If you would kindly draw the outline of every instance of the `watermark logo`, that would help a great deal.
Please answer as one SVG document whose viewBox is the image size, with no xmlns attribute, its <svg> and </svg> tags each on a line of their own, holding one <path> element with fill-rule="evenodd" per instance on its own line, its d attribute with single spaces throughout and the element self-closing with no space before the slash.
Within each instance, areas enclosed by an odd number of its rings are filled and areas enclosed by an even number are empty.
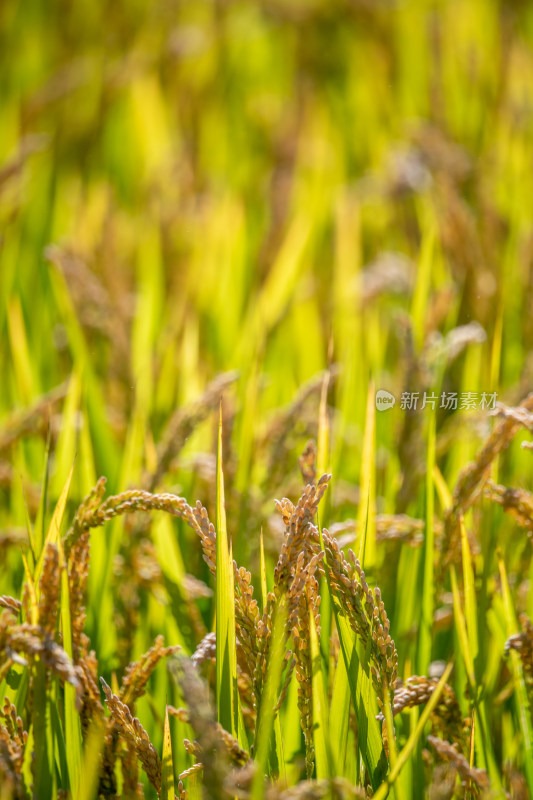
<svg viewBox="0 0 533 800">
<path fill-rule="evenodd" d="M 408 411 L 421 411 L 427 408 L 435 409 L 439 408 L 447 410 L 495 410 L 498 393 L 478 392 L 442 392 L 438 394 L 432 391 L 416 392 L 403 391 L 399 399 L 399 408 Z M 381 389 L 376 392 L 375 404 L 378 411 L 385 411 L 393 408 L 396 402 L 396 397 L 386 390 Z"/>
<path fill-rule="evenodd" d="M 389 392 L 385 390 L 377 390 L 375 401 L 377 410 L 381 411 L 385 411 L 390 409 L 394 406 L 396 401 L 394 396 Z"/>
</svg>

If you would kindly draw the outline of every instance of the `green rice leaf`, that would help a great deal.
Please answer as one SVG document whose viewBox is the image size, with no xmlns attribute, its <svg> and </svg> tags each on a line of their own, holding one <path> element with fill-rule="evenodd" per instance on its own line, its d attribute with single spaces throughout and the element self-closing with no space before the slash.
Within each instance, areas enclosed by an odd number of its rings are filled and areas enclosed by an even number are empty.
<svg viewBox="0 0 533 800">
<path fill-rule="evenodd" d="M 417 745 L 423 734 L 424 728 L 433 710 L 437 704 L 444 688 L 452 671 L 453 666 L 450 662 L 447 666 L 442 675 L 429 700 L 425 706 L 413 731 L 409 737 L 407 742 L 398 756 L 395 766 L 391 770 L 389 775 L 374 794 L 374 800 L 384 800 L 388 795 L 390 790 L 395 784 L 401 772 Z"/>
<path fill-rule="evenodd" d="M 161 800 L 174 800 L 174 772 L 170 728 L 168 710 L 166 706 L 163 739 L 163 748 L 161 774 L 161 789 L 160 796 Z"/>
<path fill-rule="evenodd" d="M 310 616 L 310 645 L 312 664 L 313 717 L 313 728 L 317 779 L 329 778 L 335 774 L 327 736 L 329 725 L 328 703 L 326 695 L 320 647 L 314 617 L 311 611 Z"/>
<path fill-rule="evenodd" d="M 43 547 L 35 571 L 33 578 L 38 597 L 38 587 L 44 563 L 45 549 L 47 543 L 50 542 L 57 545 L 60 540 L 60 530 L 70 489 L 74 468 L 73 464 L 55 508 L 48 530 Z"/>
<path fill-rule="evenodd" d="M 345 769 L 349 730 L 351 696 L 348 675 L 344 658 L 340 657 L 335 670 L 332 694 L 331 705 L 333 712 L 329 714 L 329 738 L 332 756 L 335 761 L 336 775 L 346 775 Z"/>
<path fill-rule="evenodd" d="M 76 796 L 77 800 L 95 800 L 97 794 L 99 779 L 99 769 L 101 761 L 101 755 L 104 745 L 106 730 L 102 720 L 95 720 L 90 726 L 86 735 L 81 771 L 83 778 L 79 786 L 78 793 Z"/>
<path fill-rule="evenodd" d="M 352 701 L 358 722 L 360 754 L 369 773 L 372 787 L 376 789 L 384 779 L 387 769 L 387 761 L 385 756 L 379 724 L 376 718 L 378 709 L 370 674 L 368 660 L 361 660 L 357 650 L 355 636 L 346 617 L 336 609 L 335 602 L 332 598 L 340 644 L 349 682 Z"/>
<path fill-rule="evenodd" d="M 375 497 L 375 390 L 373 381 L 370 380 L 367 395 L 365 430 L 363 444 L 360 475 L 361 476 L 360 501 L 358 515 L 358 529 L 360 533 L 359 554 L 359 561 L 366 569 L 375 563 L 376 548 L 374 515 Z"/>
<path fill-rule="evenodd" d="M 251 795 L 251 800 L 262 800 L 264 793 L 264 778 L 268 762 L 275 709 L 277 702 L 285 645 L 285 630 L 288 613 L 286 597 L 284 594 L 280 600 L 276 609 L 266 669 L 266 676 L 256 728 L 256 735 L 254 744 L 255 760 L 257 764 L 252 784 Z"/>
<path fill-rule="evenodd" d="M 433 636 L 434 612 L 434 485 L 435 448 L 436 444 L 436 409 L 430 410 L 426 463 L 426 507 L 425 522 L 423 589 L 422 596 L 419 640 L 418 647 L 418 670 L 421 675 L 426 675 L 431 659 Z"/>
<path fill-rule="evenodd" d="M 237 672 L 236 663 L 234 588 L 233 563 L 231 545 L 227 534 L 224 489 L 224 479 L 222 459 L 222 409 L 220 406 L 218 433 L 216 526 L 217 530 L 216 545 L 216 684 L 217 718 L 221 725 L 235 737 L 238 733 L 238 715 L 237 711 L 238 695 L 236 688 Z"/>
<path fill-rule="evenodd" d="M 511 649 L 510 654 L 514 687 L 515 707 L 522 739 L 522 745 L 523 761 L 528 788 L 533 797 L 533 731 L 532 710 L 529 702 L 529 698 L 521 660 L 516 650 Z M 501 581 L 503 600 L 508 637 L 512 636 L 518 630 L 518 623 L 512 600 L 505 564 L 501 553 L 498 553 L 498 564 Z"/>
<path fill-rule="evenodd" d="M 68 769 L 69 783 L 73 797 L 78 795 L 82 777 L 82 755 L 83 743 L 80 717 L 76 705 L 76 690 L 69 682 L 65 682 L 64 691 L 64 711 L 65 739 L 67 743 L 66 756 Z M 73 656 L 72 643 L 72 634 L 68 574 L 61 539 L 59 537 L 58 542 L 61 573 L 60 615 L 63 637 L 63 647 L 71 660 Z"/>
</svg>

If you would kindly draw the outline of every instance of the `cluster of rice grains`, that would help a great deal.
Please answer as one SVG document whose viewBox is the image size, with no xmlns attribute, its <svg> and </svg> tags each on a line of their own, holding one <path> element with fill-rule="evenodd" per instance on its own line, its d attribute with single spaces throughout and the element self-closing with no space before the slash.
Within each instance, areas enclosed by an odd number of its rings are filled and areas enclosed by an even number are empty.
<svg viewBox="0 0 533 800">
<path fill-rule="evenodd" d="M 105 716 L 98 687 L 98 661 L 83 630 L 85 618 L 83 601 L 88 572 L 89 539 L 86 531 L 78 537 L 68 552 L 66 563 L 60 564 L 67 550 L 50 542 L 45 547 L 38 590 L 29 579 L 25 586 L 22 603 L 11 597 L 1 596 L 0 606 L 4 609 L 0 617 L 0 681 L 7 676 L 13 665 L 27 667 L 29 679 L 25 693 L 20 694 L 26 718 L 33 718 L 33 727 L 37 727 L 37 716 L 42 713 L 43 693 L 52 692 L 53 677 L 74 687 L 76 709 L 79 714 L 84 739 L 97 725 L 102 727 L 104 744 L 102 751 L 99 784 L 99 796 L 116 797 L 115 762 L 121 760 L 124 797 L 142 797 L 142 787 L 139 783 L 137 756 L 154 788 L 159 789 L 161 768 L 159 758 L 138 720 L 132 716 L 136 700 L 144 693 L 149 676 L 160 659 L 176 652 L 177 647 L 164 647 L 162 637 L 158 637 L 153 647 L 138 661 L 129 665 L 124 674 L 118 695 L 114 695 L 102 679 L 110 716 Z M 0 724 L 0 785 L 4 792 L 1 797 L 16 799 L 29 797 L 23 779 L 24 748 L 29 737 L 15 706 L 6 699 Z M 58 623 L 60 608 L 60 586 L 63 570 L 67 572 L 72 638 L 72 658 L 63 648 Z M 34 731 L 34 751 L 31 755 L 32 772 L 39 759 L 37 735 Z M 86 511 L 98 495 L 98 488 L 84 504 Z"/>
<path fill-rule="evenodd" d="M 216 532 L 203 505 L 190 506 L 181 496 L 139 489 L 106 498 L 103 477 L 80 505 L 63 540 L 46 541 L 33 581 L 28 570 L 21 601 L 11 596 L 0 596 L 0 682 L 12 676 L 13 668 L 26 668 L 25 692 L 19 691 L 21 709 L 6 698 L 0 714 L 0 798 L 14 800 L 28 797 L 28 775 L 38 762 L 38 753 L 26 754 L 29 730 L 39 703 L 52 686 L 72 686 L 84 741 L 100 729 L 98 796 L 108 798 L 123 797 L 144 797 L 138 771 L 141 765 L 158 795 L 162 793 L 162 760 L 134 710 L 158 661 L 169 656 L 169 666 L 188 708 L 168 708 L 170 714 L 194 730 L 195 740 L 183 742 L 194 763 L 179 776 L 176 790 L 180 798 L 187 798 L 189 780 L 199 781 L 206 798 L 250 797 L 256 768 L 253 744 L 248 751 L 216 721 L 209 690 L 209 665 L 216 657 L 215 635 L 206 631 L 194 602 L 194 586 L 188 604 L 197 645 L 190 660 L 158 637 L 151 649 L 137 661 L 120 664 L 121 683 L 113 674 L 112 689 L 100 675 L 98 659 L 85 632 L 91 530 L 116 517 L 137 512 L 129 532 L 138 531 L 137 550 L 146 532 L 142 514 L 160 510 L 183 520 L 199 537 L 204 558 L 212 577 L 216 578 Z M 265 782 L 265 798 L 365 797 L 370 789 L 363 770 L 360 788 L 342 779 L 314 780 L 316 712 L 314 708 L 312 638 L 321 635 L 321 585 L 329 591 L 335 611 L 332 619 L 331 644 L 340 654 L 335 619 L 341 614 L 365 652 L 379 710 L 385 755 L 390 758 L 391 719 L 407 709 L 428 704 L 440 683 L 437 679 L 418 675 L 398 678 L 398 655 L 379 588 L 369 586 L 360 562 L 351 549 L 344 551 L 342 534 L 354 530 L 354 523 L 338 523 L 328 531 L 317 526 L 317 511 L 331 476 L 316 477 L 316 449 L 310 443 L 299 461 L 306 485 L 296 504 L 285 498 L 275 503 L 285 529 L 270 593 L 263 587 L 261 608 L 255 595 L 250 571 L 234 563 L 237 682 L 241 708 L 250 743 L 256 741 L 259 711 L 266 683 L 276 616 L 282 603 L 287 610 L 282 637 L 283 658 L 274 715 L 280 711 L 294 677 L 298 685 L 297 703 L 300 715 L 307 779 L 287 789 L 281 782 Z M 488 478 L 490 464 L 522 426 L 532 430 L 533 395 L 515 409 L 497 408 L 502 417 L 476 459 L 460 476 L 439 538 L 440 562 L 458 562 L 458 528 L 461 515 L 481 496 L 501 505 L 531 535 L 533 503 L 527 491 L 494 485 Z M 430 717 L 432 732 L 423 755 L 434 784 L 444 767 L 453 778 L 448 796 L 452 796 L 457 776 L 472 797 L 490 787 L 487 772 L 470 766 L 470 717 L 464 718 L 452 687 L 441 685 Z M 180 435 L 212 406 L 214 396 L 233 376 L 210 388 L 200 408 L 172 422 L 173 436 L 168 436 L 157 455 L 163 474 L 180 446 Z M 533 630 L 529 619 L 522 615 L 522 631 L 508 638 L 506 652 L 517 651 L 531 700 L 533 681 Z M 423 537 L 422 523 L 404 516 L 381 518 L 381 540 L 394 539 L 416 546 Z M 67 580 L 71 643 L 63 643 L 62 581 Z M 145 484 L 154 490 L 157 482 L 146 477 Z M 132 631 L 123 655 L 131 649 Z M 134 615 L 129 617 L 129 626 L 138 623 Z"/>
<path fill-rule="evenodd" d="M 4 678 L 15 663 L 31 668 L 27 703 L 31 706 L 36 681 L 43 678 L 47 686 L 53 675 L 74 686 L 84 737 L 95 723 L 105 726 L 99 784 L 100 797 L 117 796 L 116 763 L 121 762 L 123 796 L 141 796 L 138 771 L 139 761 L 157 792 L 161 791 L 161 761 L 140 721 L 134 717 L 135 702 L 144 692 L 149 676 L 160 659 L 176 652 L 177 648 L 164 647 L 161 636 L 145 656 L 125 669 L 121 687 L 114 692 L 100 677 L 109 714 L 106 718 L 98 685 L 98 660 L 84 631 L 89 554 L 89 531 L 125 513 L 161 510 L 185 520 L 200 537 L 205 561 L 214 577 L 216 570 L 216 532 L 201 504 L 193 508 L 184 499 L 174 495 L 135 490 L 104 499 L 105 479 L 101 479 L 79 508 L 61 546 L 49 542 L 45 548 L 38 593 L 32 583 L 26 583 L 22 602 L 8 596 L 1 597 L 0 644 L 2 655 L 0 678 Z M 318 574 L 326 571 L 316 520 L 317 507 L 327 487 L 328 476 L 323 476 L 316 485 L 307 485 L 296 506 L 286 498 L 277 504 L 286 532 L 274 575 L 274 586 L 261 613 L 252 587 L 250 572 L 234 564 L 236 629 L 239 673 L 238 684 L 248 725 L 254 727 L 264 685 L 274 614 L 283 596 L 288 600 L 284 662 L 285 672 L 276 711 L 283 701 L 294 670 L 298 681 L 298 702 L 306 751 L 306 771 L 309 779 L 314 769 L 312 671 L 310 644 L 310 617 L 320 635 L 320 600 Z M 322 533 L 334 589 L 355 630 L 365 641 L 371 638 L 376 688 L 386 681 L 392 687 L 395 679 L 396 655 L 379 589 L 371 593 L 357 560 L 352 564 L 345 560 L 335 541 L 325 529 Z M 206 698 L 196 710 L 194 697 L 207 691 L 197 673 L 201 664 L 215 655 L 214 634 L 206 635 L 190 662 L 182 660 L 181 681 L 190 706 L 186 716 L 199 738 L 195 744 L 187 743 L 188 751 L 198 759 L 212 797 L 220 797 L 225 779 L 244 785 L 247 777 L 225 776 L 223 766 L 232 765 L 242 770 L 250 757 L 214 720 Z M 6 702 L 1 730 L 0 768 L 14 798 L 26 796 L 22 776 L 23 750 L 27 735 L 13 705 Z M 65 570 L 68 578 L 72 640 L 72 659 L 63 648 L 58 630 L 61 574 Z M 221 753 L 219 767 L 212 767 L 214 742 Z M 349 791 L 339 783 L 339 797 Z M 316 784 L 317 797 L 325 790 Z M 305 797 L 314 790 L 307 784 Z M 187 794 L 180 780 L 180 794 Z"/>
</svg>

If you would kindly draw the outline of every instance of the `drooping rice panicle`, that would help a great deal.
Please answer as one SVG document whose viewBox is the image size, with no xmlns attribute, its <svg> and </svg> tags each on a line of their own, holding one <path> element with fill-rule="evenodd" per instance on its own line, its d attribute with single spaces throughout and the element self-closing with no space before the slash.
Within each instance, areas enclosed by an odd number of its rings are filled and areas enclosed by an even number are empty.
<svg viewBox="0 0 533 800">
<path fill-rule="evenodd" d="M 7 610 L 0 615 L 0 681 L 4 678 L 14 662 L 26 666 L 28 658 L 39 657 L 47 669 L 51 670 L 60 680 L 69 682 L 76 691 L 78 707 L 81 707 L 83 689 L 79 669 L 73 665 L 65 650 L 54 640 L 48 631 L 39 625 L 33 625 L 29 623 L 13 624 L 13 617 Z"/>
<path fill-rule="evenodd" d="M 48 636 L 54 637 L 57 619 L 60 585 L 59 551 L 56 545 L 48 543 L 45 550 L 43 566 L 41 578 L 39 584 L 40 594 L 38 610 L 38 624 Z"/>
<path fill-rule="evenodd" d="M 103 500 L 105 488 L 105 478 L 100 478 L 96 487 L 84 501 L 78 510 L 73 523 L 64 537 L 64 548 L 68 554 L 77 540 L 83 533 L 93 528 L 98 528 L 117 516 L 137 512 L 143 512 L 159 510 L 184 519 L 200 536 L 204 552 L 204 558 L 213 573 L 216 559 L 215 531 L 207 516 L 207 512 L 199 502 L 193 509 L 185 499 L 169 493 L 153 494 L 143 490 L 130 490 Z"/>
<path fill-rule="evenodd" d="M 63 383 L 42 396 L 29 408 L 23 411 L 14 412 L 4 423 L 0 431 L 0 452 L 7 450 L 17 442 L 33 434 L 44 434 L 48 428 L 52 411 L 66 396 L 68 389 L 68 383 Z"/>
<path fill-rule="evenodd" d="M 498 416 L 514 422 L 532 432 L 533 432 L 533 413 L 531 413 L 530 407 L 519 406 L 517 407 L 507 406 L 499 401 L 496 405 L 495 409 L 488 413 L 492 416 Z"/>
<path fill-rule="evenodd" d="M 154 645 L 137 661 L 129 665 L 124 674 L 118 698 L 133 709 L 135 701 L 144 694 L 147 681 L 160 660 L 168 657 L 176 653 L 180 650 L 180 646 L 171 646 L 165 647 L 163 643 L 164 640 L 162 634 L 156 638 Z"/>
<path fill-rule="evenodd" d="M 69 554 L 68 565 L 69 595 L 72 632 L 72 642 L 74 658 L 78 658 L 83 648 L 83 634 L 86 617 L 85 607 L 86 603 L 86 589 L 89 571 L 90 551 L 90 539 L 88 531 L 79 537 Z"/>
<path fill-rule="evenodd" d="M 316 554 L 306 563 L 305 552 L 301 550 L 294 567 L 294 574 L 288 590 L 289 610 L 287 625 L 294 642 L 295 670 L 299 685 L 298 690 L 298 705 L 300 713 L 300 719 L 306 747 L 306 764 L 307 778 L 311 777 L 314 768 L 313 709 L 312 672 L 312 661 L 310 641 L 310 614 L 313 614 L 318 638 L 320 634 L 320 597 L 315 574 L 322 556 L 322 552 Z"/>
<path fill-rule="evenodd" d="M 407 544 L 413 547 L 419 547 L 423 543 L 424 537 L 425 521 L 402 514 L 376 514 L 374 521 L 377 542 L 392 542 L 396 541 Z M 336 537 L 341 548 L 352 545 L 358 533 L 358 522 L 351 520 L 335 523 L 329 527 L 330 534 Z M 438 533 L 442 527 L 439 522 L 435 519 L 435 527 Z"/>
<path fill-rule="evenodd" d="M 193 753 L 202 765 L 203 771 L 203 787 L 204 797 L 210 800 L 219 800 L 225 796 L 224 785 L 227 770 L 228 756 L 227 747 L 222 740 L 218 729 L 206 686 L 199 676 L 196 669 L 188 659 L 180 657 L 175 667 L 182 694 L 187 700 L 190 723 L 194 730 L 196 737 Z"/>
<path fill-rule="evenodd" d="M 335 538 L 331 537 L 327 530 L 323 528 L 322 535 L 331 588 L 356 635 L 360 637 L 365 645 L 371 641 L 372 677 L 379 704 L 383 703 L 384 681 L 393 701 L 397 672 L 398 657 L 395 645 L 390 635 L 390 625 L 378 587 L 372 592 L 367 584 L 364 572 L 354 554 L 350 551 L 350 562 L 345 558 Z"/>
<path fill-rule="evenodd" d="M 289 451 L 291 446 L 290 437 L 296 426 L 303 427 L 305 418 L 303 413 L 310 399 L 318 403 L 324 380 L 325 373 L 319 373 L 308 381 L 300 390 L 291 404 L 275 417 L 268 427 L 262 439 L 261 447 L 269 452 L 265 490 L 278 488 L 281 480 L 287 472 L 287 464 Z M 310 419 L 313 423 L 313 429 L 303 428 L 302 435 L 315 435 L 316 420 L 318 416 L 315 409 Z M 332 365 L 329 372 L 330 380 L 334 380 L 338 373 L 337 365 Z"/>
<path fill-rule="evenodd" d="M 502 506 L 505 512 L 515 518 L 518 524 L 526 529 L 529 536 L 533 536 L 533 494 L 524 489 L 507 487 L 500 485 L 488 480 L 483 489 L 483 495 L 494 502 Z"/>
<path fill-rule="evenodd" d="M 22 602 L 14 598 L 3 594 L 0 598 L 0 608 L 4 608 L 9 610 L 15 615 L 13 616 L 18 616 L 21 610 L 22 606 Z"/>
<path fill-rule="evenodd" d="M 197 647 L 191 658 L 192 662 L 196 668 L 199 668 L 201 664 L 216 657 L 216 635 L 214 632 L 210 632 L 205 636 Z"/>
<path fill-rule="evenodd" d="M 194 429 L 217 407 L 223 394 L 238 379 L 238 374 L 234 371 L 217 376 L 207 387 L 202 395 L 193 403 L 177 410 L 168 423 L 160 443 L 157 448 L 157 467 L 151 474 L 146 476 L 143 482 L 152 491 L 158 486 L 162 478 L 170 468 L 172 461 L 176 458 Z"/>
<path fill-rule="evenodd" d="M 428 735 L 428 743 L 435 749 L 440 758 L 452 764 L 456 769 L 465 788 L 469 788 L 471 792 L 478 790 L 484 791 L 489 789 L 490 783 L 487 772 L 483 769 L 471 767 L 467 759 L 457 750 L 457 746 L 447 741 L 431 735 Z"/>
<path fill-rule="evenodd" d="M 24 729 L 23 721 L 17 712 L 15 705 L 5 698 L 0 714 L 0 784 L 5 795 L 15 799 L 27 797 L 23 774 L 23 768 L 26 746 L 28 738 L 28 731 Z"/>
<path fill-rule="evenodd" d="M 492 462 L 507 446 L 521 426 L 521 422 L 517 422 L 510 413 L 502 421 L 497 424 L 480 451 L 476 459 L 461 472 L 453 493 L 452 507 L 445 512 L 445 530 L 442 545 L 443 558 L 442 563 L 442 569 L 458 557 L 459 529 L 459 518 L 473 503 L 486 483 Z M 516 413 L 520 414 L 533 410 L 533 392 L 521 402 Z"/>
<path fill-rule="evenodd" d="M 364 789 L 354 786 L 347 780 L 340 777 L 336 777 L 330 780 L 325 780 L 303 781 L 295 786 L 285 789 L 279 788 L 275 786 L 269 787 L 266 793 L 266 800 L 326 800 L 326 798 L 333 798 L 336 800 L 365 800 L 368 796 Z"/>
<path fill-rule="evenodd" d="M 89 333 L 103 335 L 111 345 L 113 369 L 124 379 L 128 380 L 130 376 L 128 361 L 130 347 L 129 330 L 132 313 L 131 302 L 124 293 L 118 298 L 112 298 L 100 275 L 90 268 L 81 254 L 72 249 L 57 245 L 49 245 L 45 251 L 46 259 L 59 268 L 65 278 L 72 301 L 75 307 L 81 324 Z M 121 319 L 118 324 L 117 315 Z"/>
<path fill-rule="evenodd" d="M 298 463 L 302 476 L 305 485 L 314 485 L 316 482 L 316 464 L 317 452 L 315 440 L 310 440 L 307 444 L 305 449 L 302 454 L 298 459 Z"/>
<path fill-rule="evenodd" d="M 446 684 L 437 704 L 432 713 L 431 720 L 433 724 L 434 732 L 446 734 L 453 742 L 464 748 L 467 742 L 468 727 L 463 719 L 457 699 L 452 687 Z M 438 683 L 438 679 L 414 675 L 396 684 L 392 706 L 393 714 L 397 715 L 407 709 L 427 703 Z"/>
<path fill-rule="evenodd" d="M 100 678 L 113 724 L 119 733 L 121 738 L 130 748 L 134 750 L 145 771 L 148 778 L 158 793 L 161 787 L 161 761 L 145 730 L 138 719 L 133 716 L 128 706 L 124 703 L 113 693 L 103 678 Z"/>
<path fill-rule="evenodd" d="M 521 614 L 520 619 L 522 631 L 510 637 L 505 644 L 505 651 L 507 655 L 511 649 L 519 653 L 530 700 L 533 700 L 533 626 L 530 620 L 526 614 Z"/>
<path fill-rule="evenodd" d="M 320 538 L 314 520 L 319 504 L 326 490 L 331 475 L 322 475 L 315 486 L 311 485 L 306 486 L 296 506 L 287 499 L 276 501 L 276 506 L 283 519 L 286 531 L 279 558 L 274 573 L 274 581 L 278 591 L 286 590 L 295 570 L 298 557 L 300 552 L 304 551 L 306 563 L 320 548 Z"/>
</svg>

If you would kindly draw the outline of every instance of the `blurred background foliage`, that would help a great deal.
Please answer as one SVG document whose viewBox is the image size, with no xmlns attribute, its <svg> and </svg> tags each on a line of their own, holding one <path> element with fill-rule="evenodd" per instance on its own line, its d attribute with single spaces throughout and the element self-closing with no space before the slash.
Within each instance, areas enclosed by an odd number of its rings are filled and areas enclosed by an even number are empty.
<svg viewBox="0 0 533 800">
<path fill-rule="evenodd" d="M 79 454 L 75 480 L 81 497 L 102 473 L 113 491 L 135 484 L 153 463 L 155 446 L 173 410 L 195 400 L 218 371 L 239 370 L 228 432 L 235 460 L 231 488 L 246 499 L 257 487 L 280 492 L 318 418 L 316 408 L 296 414 L 291 444 L 276 467 L 262 457 L 278 410 L 293 400 L 299 387 L 333 362 L 340 367 L 331 391 L 334 497 L 357 501 L 349 486 L 359 483 L 368 380 L 395 393 L 437 388 L 435 365 L 448 345 L 441 337 L 460 325 L 477 322 L 468 350 L 444 369 L 444 385 L 448 390 L 498 391 L 501 399 L 517 401 L 531 383 L 533 264 L 531 156 L 533 141 L 531 7 L 519 2 L 364 2 L 360 0 L 243 2 L 200 0 L 193 2 L 3 3 L 0 11 L 2 124 L 0 128 L 1 304 L 2 414 L 27 406 L 71 376 L 69 387 L 70 428 L 55 418 L 52 494 L 57 494 L 76 450 Z M 397 407 L 377 420 L 377 493 L 382 510 L 415 510 L 421 487 L 405 475 L 406 466 L 423 470 L 425 413 L 408 416 Z M 438 412 L 444 462 L 450 484 L 475 448 L 479 414 Z M 43 448 L 31 440 L 18 444 L 15 460 L 19 474 L 40 481 Z M 191 458 L 200 450 L 214 455 L 212 423 L 196 430 L 184 453 Z M 177 488 L 202 496 L 189 463 Z M 24 520 L 20 482 L 9 483 L 18 521 Z"/>
<path fill-rule="evenodd" d="M 8 2 L 1 6 L 2 188 L 1 309 L 4 410 L 26 404 L 79 368 L 86 393 L 95 388 L 107 434 L 96 465 L 116 483 L 120 445 L 134 406 L 155 434 L 175 406 L 191 400 L 217 371 L 238 367 L 243 391 L 253 371 L 269 379 L 258 394 L 259 423 L 268 410 L 290 401 L 298 387 L 326 365 L 331 341 L 333 361 L 343 364 L 337 395 L 346 423 L 360 424 L 369 373 L 402 389 L 400 360 L 405 353 L 419 262 L 425 252 L 431 262 L 413 337 L 418 351 L 430 335 L 476 319 L 488 334 L 476 357 L 472 382 L 520 393 L 530 378 L 532 271 L 531 104 L 531 11 L 528 3 L 319 1 L 217 2 L 111 3 Z"/>
</svg>

